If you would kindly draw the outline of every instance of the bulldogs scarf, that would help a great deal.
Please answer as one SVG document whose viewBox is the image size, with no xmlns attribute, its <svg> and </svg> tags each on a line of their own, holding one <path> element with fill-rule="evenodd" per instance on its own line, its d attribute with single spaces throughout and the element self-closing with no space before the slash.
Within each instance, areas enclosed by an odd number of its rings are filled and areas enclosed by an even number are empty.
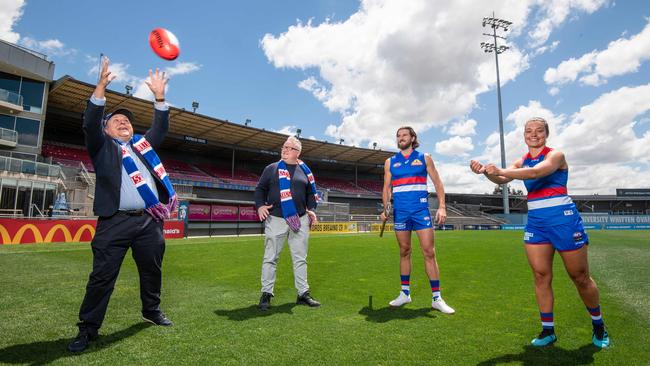
<svg viewBox="0 0 650 366">
<path fill-rule="evenodd" d="M 169 197 L 169 203 L 165 205 L 160 202 L 142 176 L 129 151 L 124 145 L 120 143 L 122 155 L 122 164 L 145 203 L 145 210 L 157 221 L 161 221 L 170 217 L 170 213 L 176 210 L 178 206 L 178 199 L 162 163 L 150 143 L 141 135 L 134 135 L 130 141 L 131 144 L 145 159 L 146 164 L 150 166 L 163 183 Z"/>
<path fill-rule="evenodd" d="M 299 216 L 298 216 L 294 201 L 293 202 L 291 191 L 291 178 L 285 162 L 280 159 L 278 166 L 279 183 L 281 204 L 282 214 L 291 230 L 298 232 L 301 225 Z M 317 191 L 314 177 L 308 166 L 300 160 L 298 160 L 298 164 L 308 178 L 312 193 L 317 201 Z"/>
</svg>

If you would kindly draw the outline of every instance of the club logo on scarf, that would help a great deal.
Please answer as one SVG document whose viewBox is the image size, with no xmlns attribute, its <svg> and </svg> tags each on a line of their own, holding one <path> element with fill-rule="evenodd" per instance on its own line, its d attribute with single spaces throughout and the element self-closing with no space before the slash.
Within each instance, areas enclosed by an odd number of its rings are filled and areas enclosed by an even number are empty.
<svg viewBox="0 0 650 366">
<path fill-rule="evenodd" d="M 159 165 L 154 168 L 154 170 L 159 177 L 165 177 L 167 174 L 165 169 L 161 162 Z"/>
<path fill-rule="evenodd" d="M 286 164 L 282 159 L 278 163 L 278 173 L 280 193 L 281 205 L 282 214 L 291 230 L 295 232 L 299 232 L 301 225 L 300 218 L 297 213 L 295 204 L 292 198 L 290 177 Z M 314 195 L 315 200 L 318 200 L 318 193 L 314 177 L 311 171 L 304 162 L 298 160 L 298 164 L 300 168 L 308 178 L 310 185 L 310 193 Z"/>
<path fill-rule="evenodd" d="M 279 177 L 289 179 L 290 181 L 290 174 L 288 170 L 284 169 L 278 169 L 278 171 Z"/>
<path fill-rule="evenodd" d="M 282 202 L 283 201 L 291 199 L 292 197 L 291 193 L 289 189 L 285 190 L 283 190 L 280 192 L 280 196 Z"/>
<path fill-rule="evenodd" d="M 143 185 L 144 181 L 142 176 L 139 172 L 135 172 L 131 174 L 130 177 L 136 187 L 139 187 L 142 183 Z"/>
<path fill-rule="evenodd" d="M 142 135 L 134 135 L 130 142 L 131 146 L 139 152 L 144 159 L 144 163 L 149 166 L 160 180 L 168 194 L 168 203 L 164 204 L 160 202 L 158 198 L 144 180 L 126 144 L 116 141 L 120 145 L 122 153 L 122 164 L 125 170 L 129 175 L 145 204 L 145 209 L 156 221 L 162 221 L 170 217 L 170 213 L 176 210 L 178 206 L 178 199 L 161 161 L 151 145 Z"/>
<path fill-rule="evenodd" d="M 143 138 L 133 144 L 134 147 L 143 155 L 152 150 L 152 148 L 150 144 L 147 140 Z"/>
</svg>

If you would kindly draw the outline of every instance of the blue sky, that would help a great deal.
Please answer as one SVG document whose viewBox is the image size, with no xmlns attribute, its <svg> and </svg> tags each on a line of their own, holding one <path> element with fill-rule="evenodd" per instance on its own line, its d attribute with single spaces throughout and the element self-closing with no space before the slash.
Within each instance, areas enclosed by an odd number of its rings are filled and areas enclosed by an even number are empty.
<svg viewBox="0 0 650 366">
<path fill-rule="evenodd" d="M 418 0 L 314 1 L 251 1 L 225 2 L 117 1 L 101 3 L 81 1 L 31 1 L 7 0 L 0 8 L 0 37 L 46 53 L 56 64 L 55 78 L 68 74 L 83 81 L 95 82 L 98 54 L 107 54 L 120 78 L 109 87 L 122 92 L 126 82 L 136 87 L 137 96 L 149 97 L 140 86 L 150 67 L 166 68 L 172 74 L 167 98 L 173 105 L 190 109 L 193 99 L 200 103 L 198 113 L 242 123 L 249 117 L 256 127 L 288 132 L 301 128 L 302 136 L 366 147 L 377 141 L 383 149 L 393 149 L 395 128 L 410 123 L 419 133 L 423 151 L 431 153 L 449 192 L 491 192 L 493 184 L 468 172 L 467 163 L 471 158 L 499 163 L 498 128 L 493 54 L 482 53 L 479 43 L 490 39 L 482 35 L 481 19 L 495 11 L 497 16 L 514 22 L 506 34 L 511 49 L 500 56 L 507 157 L 509 164 L 526 151 L 520 131 L 526 118 L 539 115 L 548 119 L 552 129 L 549 145 L 564 151 L 571 167 L 570 192 L 612 194 L 615 188 L 650 187 L 650 1 L 577 0 L 445 1 Z M 175 62 L 168 62 L 156 57 L 148 46 L 148 33 L 155 27 L 169 28 L 180 40 L 181 54 Z"/>
</svg>

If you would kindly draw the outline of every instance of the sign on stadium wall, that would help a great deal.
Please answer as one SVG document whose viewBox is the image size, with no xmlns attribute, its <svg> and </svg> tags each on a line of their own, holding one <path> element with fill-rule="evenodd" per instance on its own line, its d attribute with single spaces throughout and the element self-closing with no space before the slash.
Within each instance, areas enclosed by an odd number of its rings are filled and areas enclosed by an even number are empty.
<svg viewBox="0 0 650 366">
<path fill-rule="evenodd" d="M 231 221 L 250 221 L 255 222 L 259 220 L 255 206 L 241 206 L 212 204 L 201 204 L 191 203 L 189 206 L 189 221 L 222 221 L 226 222 Z"/>
<path fill-rule="evenodd" d="M 616 189 L 616 195 L 619 197 L 650 197 L 650 189 Z"/>
<path fill-rule="evenodd" d="M 54 242 L 87 242 L 91 241 L 95 234 L 96 220 L 44 220 L 22 219 L 0 219 L 0 244 L 7 244 L 49 243 Z M 184 223 L 181 221 L 166 221 L 164 225 L 164 232 L 165 238 L 184 238 Z"/>
<path fill-rule="evenodd" d="M 615 225 L 619 224 L 626 225 L 646 225 L 650 224 L 650 215 L 608 215 L 584 213 L 581 213 L 582 220 L 586 224 L 594 224 Z"/>
</svg>

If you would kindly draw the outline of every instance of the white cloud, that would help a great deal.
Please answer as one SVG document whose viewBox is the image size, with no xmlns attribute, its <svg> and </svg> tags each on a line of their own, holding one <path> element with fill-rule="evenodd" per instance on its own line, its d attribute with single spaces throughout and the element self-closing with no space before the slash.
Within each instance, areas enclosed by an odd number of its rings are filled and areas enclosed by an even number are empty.
<svg viewBox="0 0 650 366">
<path fill-rule="evenodd" d="M 24 8 L 26 4 L 24 0 L 4 0 L 0 2 L 0 39 L 4 40 L 11 43 L 18 44 L 34 51 L 50 56 L 63 56 L 76 53 L 76 49 L 67 49 L 62 41 L 57 39 L 39 40 L 29 37 L 23 37 L 18 33 L 14 31 L 14 27 L 21 18 L 24 12 Z"/>
<path fill-rule="evenodd" d="M 568 60 L 564 61 L 556 68 L 551 68 L 547 69 L 544 75 L 544 81 L 549 84 L 559 85 L 575 81 L 579 73 L 592 70 L 596 52 L 593 51 L 578 58 L 571 58 Z"/>
<path fill-rule="evenodd" d="M 602 95 L 589 105 L 584 106 L 572 116 L 570 124 L 563 128 L 557 140 L 565 149 L 576 155 L 572 160 L 587 167 L 602 164 L 650 164 L 650 131 L 646 131 L 642 136 L 638 136 L 634 129 L 635 123 L 635 118 L 644 114 L 650 110 L 650 84 L 633 87 L 624 87 Z"/>
<path fill-rule="evenodd" d="M 556 49 L 560 42 L 556 40 L 549 45 L 545 45 L 538 48 L 533 52 L 533 55 L 537 56 L 543 54 L 547 52 L 552 52 Z"/>
<path fill-rule="evenodd" d="M 523 125 L 530 117 L 539 116 L 548 120 L 551 133 L 547 145 L 565 153 L 571 172 L 569 182 L 570 192 L 576 194 L 613 194 L 613 188 L 646 186 L 650 178 L 650 130 L 645 125 L 645 131 L 640 133 L 634 132 L 638 124 L 635 120 L 650 111 L 650 84 L 633 87 L 624 87 L 602 95 L 569 117 L 562 115 L 556 115 L 536 101 L 530 101 L 528 105 L 518 107 L 506 120 L 514 124 L 514 128 L 505 135 L 505 140 L 508 165 L 528 151 L 523 141 Z M 498 135 L 494 134 L 488 138 L 484 152 L 476 159 L 499 163 L 500 157 Z"/>
<path fill-rule="evenodd" d="M 201 67 L 202 66 L 194 62 L 176 62 L 173 66 L 165 68 L 164 70 L 169 77 L 176 75 L 180 75 L 187 74 L 200 70 Z"/>
<path fill-rule="evenodd" d="M 274 130 L 272 129 L 270 130 L 278 133 L 287 135 L 291 136 L 296 135 L 297 126 L 293 125 L 287 125 L 285 126 L 284 126 L 278 130 Z"/>
<path fill-rule="evenodd" d="M 130 66 L 129 64 L 121 63 L 115 63 L 111 62 L 109 65 L 109 70 L 115 77 L 112 83 L 116 83 L 133 85 L 141 83 L 144 79 L 140 77 L 130 74 L 128 70 Z M 97 58 L 89 56 L 87 56 L 87 61 L 95 64 L 88 70 L 88 75 L 96 77 L 98 76 L 99 66 Z"/>
<path fill-rule="evenodd" d="M 327 126 L 325 134 L 336 139 L 343 138 L 349 143 L 362 146 L 376 140 L 382 148 L 394 147 L 393 137 L 385 133 L 407 123 L 420 132 L 441 126 L 468 114 L 476 107 L 477 96 L 495 87 L 494 59 L 482 52 L 476 44 L 485 30 L 479 21 L 494 11 L 498 17 L 514 22 L 507 35 L 514 39 L 530 28 L 531 50 L 522 49 L 510 42 L 504 43 L 511 48 L 500 56 L 501 83 L 507 84 L 528 68 L 530 57 L 556 49 L 560 41 L 545 45 L 551 32 L 576 13 L 592 13 L 604 5 L 607 0 L 556 0 L 552 1 L 530 0 L 490 2 L 471 0 L 460 2 L 422 0 L 362 0 L 358 11 L 346 19 L 336 22 L 329 19 L 319 24 L 298 22 L 279 35 L 266 34 L 260 42 L 266 56 L 275 67 L 305 70 L 309 74 L 297 86 L 308 91 L 330 111 L 340 114 L 340 120 Z"/>
<path fill-rule="evenodd" d="M 563 24 L 568 17 L 573 13 L 580 11 L 590 14 L 594 12 L 607 3 L 607 0 L 540 0 L 536 2 L 540 7 L 537 14 L 539 21 L 533 26 L 528 34 L 530 38 L 531 47 L 535 48 L 544 44 L 548 39 L 553 30 Z"/>
<path fill-rule="evenodd" d="M 23 9 L 25 5 L 25 0 L 4 0 L 0 2 L 0 39 L 13 43 L 17 43 L 21 36 L 13 30 L 15 25 L 19 20 L 23 14 Z"/>
<path fill-rule="evenodd" d="M 326 135 L 360 146 L 376 141 L 383 147 L 394 147 L 394 138 L 385 134 L 408 122 L 420 133 L 434 126 L 443 126 L 451 120 L 468 113 L 475 107 L 477 95 L 495 86 L 494 59 L 483 53 L 477 43 L 483 31 L 480 20 L 494 11 L 517 24 L 525 24 L 529 3 L 511 0 L 492 4 L 476 0 L 470 3 L 415 0 L 406 2 L 395 0 L 365 0 L 358 11 L 344 21 L 338 22 L 327 21 L 317 24 L 299 22 L 280 35 L 266 34 L 260 43 L 269 61 L 276 67 L 317 71 L 299 83 L 299 87 L 308 91 L 328 109 L 341 115 L 341 121 L 326 127 Z M 528 56 L 514 44 L 507 44 L 512 48 L 500 57 L 501 83 L 506 84 L 528 67 Z M 457 21 L 457 19 L 476 19 L 476 21 Z M 466 46 L 450 48 L 451 44 Z"/>
<path fill-rule="evenodd" d="M 144 81 L 149 80 L 148 76 L 144 78 L 132 76 L 127 73 L 124 75 L 126 80 L 130 81 L 130 85 L 135 85 L 134 96 L 140 98 L 153 101 L 155 99 L 153 94 Z M 200 70 L 201 65 L 193 62 L 176 62 L 173 66 L 164 68 L 162 71 L 166 72 L 166 77 L 169 78 L 171 84 L 171 78 L 176 75 L 182 75 L 194 72 Z M 169 90 L 170 84 L 168 84 L 167 86 L 166 93 Z"/>
<path fill-rule="evenodd" d="M 76 54 L 77 52 L 74 48 L 66 48 L 63 42 L 57 39 L 50 39 L 42 41 L 37 40 L 30 37 L 24 37 L 20 39 L 19 44 L 25 47 L 30 49 L 44 54 L 48 56 L 63 56 L 71 54 Z"/>
<path fill-rule="evenodd" d="M 548 93 L 552 96 L 556 96 L 558 93 L 559 95 L 560 89 L 557 87 L 551 87 L 548 91 Z"/>
<path fill-rule="evenodd" d="M 650 58 L 650 19 L 642 31 L 628 38 L 620 38 L 609 43 L 607 48 L 601 51 L 593 51 L 585 54 L 579 58 L 572 58 L 562 62 L 555 68 L 550 68 L 545 72 L 544 79 L 547 84 L 559 85 L 570 82 L 574 82 L 578 77 L 581 84 L 596 86 L 605 83 L 608 78 L 638 71 L 641 64 Z"/>
<path fill-rule="evenodd" d="M 298 87 L 312 93 L 316 99 L 323 102 L 329 99 L 329 95 L 328 90 L 324 87 L 313 77 L 309 77 L 303 80 L 298 83 Z"/>
<path fill-rule="evenodd" d="M 467 136 L 476 134 L 475 128 L 477 124 L 477 121 L 473 119 L 469 119 L 465 121 L 459 121 L 451 125 L 447 131 L 447 133 L 451 135 L 462 136 Z"/>
<path fill-rule="evenodd" d="M 435 151 L 439 154 L 449 156 L 468 156 L 468 152 L 474 149 L 471 137 L 466 137 L 454 136 L 449 139 L 435 143 Z"/>
<path fill-rule="evenodd" d="M 496 185 L 482 175 L 477 175 L 471 172 L 468 159 L 466 164 L 439 162 L 435 162 L 436 167 L 444 186 L 446 192 L 457 193 L 491 193 Z"/>
<path fill-rule="evenodd" d="M 129 64 L 117 62 L 115 63 L 111 62 L 109 66 L 109 71 L 116 76 L 111 85 L 118 84 L 129 85 L 134 87 L 133 95 L 138 98 L 154 101 L 154 95 L 144 81 L 149 79 L 148 75 L 144 77 L 134 75 L 129 72 Z M 177 62 L 172 66 L 162 69 L 170 79 L 173 76 L 186 74 L 200 70 L 201 65 L 193 62 Z M 99 70 L 98 58 L 92 56 L 86 55 L 86 62 L 94 65 L 89 70 L 87 74 L 96 77 Z M 169 83 L 166 89 L 169 90 Z"/>
</svg>

